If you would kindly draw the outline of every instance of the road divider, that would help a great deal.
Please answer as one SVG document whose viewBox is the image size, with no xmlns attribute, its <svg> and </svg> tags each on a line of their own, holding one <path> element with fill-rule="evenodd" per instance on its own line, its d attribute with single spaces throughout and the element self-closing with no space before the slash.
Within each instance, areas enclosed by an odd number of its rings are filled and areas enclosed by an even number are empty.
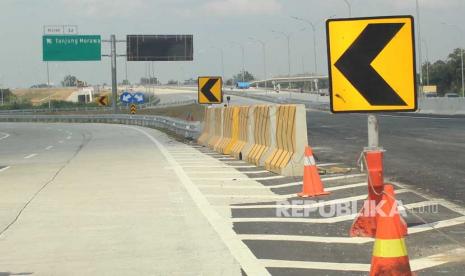
<svg viewBox="0 0 465 276">
<path fill-rule="evenodd" d="M 306 109 L 304 105 L 254 105 L 256 106 L 236 107 L 210 108 L 206 110 L 203 131 L 197 143 L 208 147 L 222 154 L 228 154 L 239 160 L 243 160 L 254 165 L 264 167 L 268 171 L 287 176 L 303 176 L 304 150 L 308 143 L 307 136 Z"/>
</svg>

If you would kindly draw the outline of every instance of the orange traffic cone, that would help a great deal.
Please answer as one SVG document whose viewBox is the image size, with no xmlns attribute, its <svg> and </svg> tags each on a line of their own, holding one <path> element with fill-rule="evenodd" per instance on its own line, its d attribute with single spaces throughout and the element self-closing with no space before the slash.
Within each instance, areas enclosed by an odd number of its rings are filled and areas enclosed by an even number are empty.
<svg viewBox="0 0 465 276">
<path fill-rule="evenodd" d="M 409 276 L 413 275 L 411 271 L 410 265 L 404 238 L 407 231 L 399 214 L 395 197 L 393 185 L 385 185 L 384 192 L 381 203 L 383 205 L 378 209 L 376 237 L 374 245 L 370 274 L 372 276 Z"/>
<path fill-rule="evenodd" d="M 311 147 L 307 146 L 305 149 L 304 164 L 303 188 L 302 192 L 297 195 L 303 197 L 311 197 L 323 195 L 327 195 L 330 193 L 324 191 L 323 183 L 322 182 L 316 164 Z"/>
</svg>

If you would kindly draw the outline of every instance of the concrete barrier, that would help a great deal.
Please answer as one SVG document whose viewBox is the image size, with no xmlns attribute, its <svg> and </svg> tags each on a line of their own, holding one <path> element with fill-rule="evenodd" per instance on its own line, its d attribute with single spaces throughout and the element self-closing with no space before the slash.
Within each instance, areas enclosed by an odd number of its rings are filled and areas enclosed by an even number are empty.
<svg viewBox="0 0 465 276">
<path fill-rule="evenodd" d="M 232 146 L 230 154 L 235 158 L 239 160 L 241 160 L 243 155 L 242 152 L 250 139 L 252 135 L 249 135 L 249 130 L 253 130 L 252 129 L 249 125 L 249 121 L 252 122 L 249 118 L 249 110 L 253 110 L 253 107 L 244 106 L 246 107 L 241 107 L 239 108 L 238 117 L 238 135 L 237 142 Z"/>
<path fill-rule="evenodd" d="M 208 140 L 210 136 L 212 128 L 211 125 L 213 124 L 212 121 L 212 117 L 213 117 L 212 113 L 213 113 L 211 109 L 207 108 L 204 113 L 204 121 L 203 130 L 199 138 L 198 139 L 198 143 L 202 145 L 206 145 L 206 143 Z"/>
<path fill-rule="evenodd" d="M 213 134 L 208 141 L 208 146 L 212 149 L 214 149 L 217 144 L 223 136 L 223 109 L 221 108 L 212 108 L 213 116 L 213 128 L 214 130 L 212 134 Z"/>
<path fill-rule="evenodd" d="M 260 165 L 260 160 L 262 156 L 269 148 L 271 144 L 271 133 L 270 129 L 271 125 L 270 120 L 270 106 L 257 106 L 254 111 L 254 145 L 251 150 L 248 154 L 246 158 L 247 161 L 258 166 Z"/>
<path fill-rule="evenodd" d="M 276 119 L 276 129 L 273 133 L 276 137 L 276 147 L 268 157 L 265 162 L 265 169 L 279 174 L 295 176 L 303 174 L 303 159 L 305 147 L 308 143 L 305 106 L 301 105 L 282 105 L 277 108 Z"/>
<path fill-rule="evenodd" d="M 223 134 L 222 136 L 217 143 L 214 148 L 214 150 L 220 153 L 224 153 L 224 151 L 227 146 L 231 141 L 232 137 L 233 120 L 234 114 L 234 109 L 231 107 L 227 107 L 223 109 L 223 118 L 222 122 Z"/>
<path fill-rule="evenodd" d="M 304 105 L 259 105 L 248 107 L 232 107 L 211 109 L 205 117 L 204 130 L 199 142 L 206 141 L 209 147 L 220 153 L 233 155 L 236 159 L 245 160 L 250 163 L 261 166 L 272 172 L 287 176 L 301 176 L 303 172 L 303 159 L 305 147 L 308 143 L 307 134 L 306 111 Z"/>
<path fill-rule="evenodd" d="M 450 115 L 465 115 L 465 98 L 420 98 L 419 101 L 419 112 L 422 113 L 427 114 Z"/>
<path fill-rule="evenodd" d="M 222 149 L 222 153 L 225 154 L 230 154 L 232 153 L 232 149 L 237 142 L 238 142 L 239 134 L 239 113 L 240 107 L 231 107 L 230 122 L 229 121 L 230 132 L 229 141 L 227 141 Z"/>
</svg>

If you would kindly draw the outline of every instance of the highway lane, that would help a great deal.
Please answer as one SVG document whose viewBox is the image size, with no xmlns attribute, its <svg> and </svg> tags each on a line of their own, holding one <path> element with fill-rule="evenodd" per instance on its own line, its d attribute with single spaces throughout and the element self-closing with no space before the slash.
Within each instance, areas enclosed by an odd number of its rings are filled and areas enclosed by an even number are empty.
<svg viewBox="0 0 465 276">
<path fill-rule="evenodd" d="M 379 115 L 380 131 L 380 142 L 386 151 L 385 156 L 385 175 L 390 179 L 411 185 L 422 191 L 431 192 L 436 195 L 453 201 L 463 206 L 465 205 L 465 165 L 462 159 L 465 155 L 465 129 L 464 118 L 426 116 L 422 115 Z M 328 162 L 341 162 L 355 166 L 363 147 L 367 144 L 367 114 L 330 114 L 326 112 L 308 111 L 307 116 L 309 143 L 316 148 L 317 157 Z"/>
<path fill-rule="evenodd" d="M 158 131 L 118 125 L 88 124 L 60 124 L 0 123 L 0 131 L 11 135 L 0 142 L 0 273 L 32 273 L 40 275 L 67 275 L 71 274 L 88 275 L 154 275 L 180 274 L 188 271 L 196 275 L 203 273 L 210 275 L 240 275 L 240 266 L 192 199 L 169 160 L 166 152 L 180 145 Z"/>
</svg>

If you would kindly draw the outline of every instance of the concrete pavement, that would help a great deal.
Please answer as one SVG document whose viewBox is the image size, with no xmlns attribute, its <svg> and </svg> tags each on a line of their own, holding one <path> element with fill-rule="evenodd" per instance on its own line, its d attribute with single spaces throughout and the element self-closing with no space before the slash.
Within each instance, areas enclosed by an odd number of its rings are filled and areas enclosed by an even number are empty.
<svg viewBox="0 0 465 276">
<path fill-rule="evenodd" d="M 158 147 L 136 129 L 115 125 L 5 124 L 0 124 L 0 130 L 11 135 L 0 141 L 0 165 L 10 167 L 0 173 L 0 273 L 31 273 L 37 275 L 240 275 L 240 267 L 223 242 L 194 202 Z M 168 147 L 173 141 L 155 130 L 143 130 Z M 24 158 L 34 153 L 32 158 Z"/>
</svg>

